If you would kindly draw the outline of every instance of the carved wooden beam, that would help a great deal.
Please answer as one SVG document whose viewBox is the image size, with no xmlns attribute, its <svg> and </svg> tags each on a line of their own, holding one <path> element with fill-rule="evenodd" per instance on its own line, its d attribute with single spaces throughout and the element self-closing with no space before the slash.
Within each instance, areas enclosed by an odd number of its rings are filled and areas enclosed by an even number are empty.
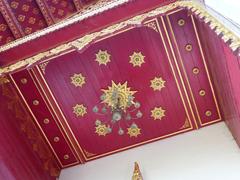
<svg viewBox="0 0 240 180">
<path fill-rule="evenodd" d="M 57 22 L 54 21 L 54 19 L 51 13 L 50 12 L 48 7 L 45 1 L 46 0 L 36 0 L 36 2 L 38 6 L 41 11 L 41 14 L 42 12 L 44 19 L 45 17 L 45 20 L 48 25 L 49 26 Z"/>
<path fill-rule="evenodd" d="M 80 11 L 83 7 L 83 5 L 81 1 L 79 0 L 73 0 L 73 2 L 77 11 Z"/>
</svg>

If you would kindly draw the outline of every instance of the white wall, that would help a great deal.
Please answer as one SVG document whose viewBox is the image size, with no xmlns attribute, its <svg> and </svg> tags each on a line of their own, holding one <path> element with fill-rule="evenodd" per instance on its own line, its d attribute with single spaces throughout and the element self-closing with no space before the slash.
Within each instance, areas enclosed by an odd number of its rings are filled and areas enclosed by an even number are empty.
<svg viewBox="0 0 240 180">
<path fill-rule="evenodd" d="M 144 180 L 240 180 L 240 150 L 233 139 L 233 138 L 224 123 L 220 123 L 195 131 L 194 131 L 146 145 L 130 150 L 93 161 L 81 166 L 77 166 L 66 169 L 61 172 L 60 180 L 131 180 L 134 161 L 138 161 L 144 177 Z"/>
<path fill-rule="evenodd" d="M 217 11 L 221 13 L 222 15 L 231 19 L 240 25 L 240 9 L 239 11 L 240 5 L 240 1 L 238 0 L 205 0 L 205 3 L 212 8 Z"/>
</svg>

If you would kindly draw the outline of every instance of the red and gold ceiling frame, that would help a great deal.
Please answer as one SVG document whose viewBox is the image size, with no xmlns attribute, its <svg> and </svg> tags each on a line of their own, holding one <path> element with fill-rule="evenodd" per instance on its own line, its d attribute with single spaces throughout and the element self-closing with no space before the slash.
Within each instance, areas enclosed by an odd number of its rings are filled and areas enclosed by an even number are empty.
<svg viewBox="0 0 240 180">
<path fill-rule="evenodd" d="M 240 38 L 223 25 L 220 21 L 215 18 L 208 12 L 205 9 L 202 5 L 194 1 L 178 1 L 171 4 L 157 8 L 151 11 L 141 15 L 135 16 L 135 17 L 120 23 L 111 26 L 100 31 L 85 35 L 85 36 L 69 43 L 61 45 L 48 51 L 43 52 L 36 55 L 0 69 L 0 75 L 5 74 L 9 72 L 15 71 L 17 69 L 26 67 L 34 64 L 43 60 L 59 54 L 59 55 L 70 49 L 78 48 L 79 50 L 92 43 L 97 39 L 110 33 L 113 33 L 129 26 L 133 26 L 140 25 L 149 18 L 162 14 L 164 14 L 177 8 L 187 8 L 197 16 L 205 21 L 204 22 L 209 24 L 209 25 L 218 35 L 221 34 L 224 42 L 228 42 L 231 49 L 235 51 L 239 48 L 240 44 Z M 97 13 L 103 12 L 108 9 L 102 8 L 90 12 L 86 17 L 84 15 L 80 15 L 53 26 L 42 31 L 13 42 L 1 47 L 0 52 L 2 52 L 34 39 L 38 37 L 44 36 L 44 35 L 67 26 L 73 23 L 78 22 L 82 20 L 87 17 L 91 16 Z M 121 4 L 119 0 L 117 5 Z"/>
<path fill-rule="evenodd" d="M 24 101 L 46 139 L 62 167 L 65 167 L 91 160 L 117 152 L 121 151 L 147 143 L 171 136 L 181 133 L 213 123 L 221 121 L 221 116 L 211 80 L 209 76 L 203 53 L 200 46 L 201 46 L 194 23 L 194 19 L 192 16 L 188 16 L 186 11 L 175 10 L 166 16 L 149 19 L 144 22 L 144 26 L 148 27 L 159 33 L 161 39 L 162 39 L 171 69 L 173 75 L 187 116 L 186 122 L 181 126 L 178 131 L 132 145 L 104 153 L 100 154 L 93 153 L 81 147 L 81 143 L 78 142 L 67 121 L 56 99 L 51 91 L 45 78 L 44 73 L 50 60 L 64 55 L 63 54 L 56 55 L 46 60 L 42 64 L 27 71 L 22 71 L 11 75 L 11 78 Z M 53 124 L 49 128 L 54 129 L 54 134 L 51 136 L 45 134 L 44 129 L 47 131 L 46 126 L 46 117 L 41 117 L 41 114 L 34 115 L 38 112 L 38 108 L 45 112 L 49 113 L 50 121 Z M 135 28 L 130 26 L 114 33 L 97 39 L 96 42 L 99 42 Z M 180 45 L 176 42 L 184 40 L 182 39 L 178 39 L 185 36 L 180 32 L 190 28 L 191 25 L 193 30 L 188 35 L 189 42 L 182 43 Z M 192 53 L 200 55 L 200 61 L 195 64 L 184 63 L 194 60 L 188 55 Z M 35 89 L 34 97 L 23 93 L 30 88 Z M 56 143 L 60 142 L 60 138 L 62 144 L 58 145 L 66 151 L 63 152 L 56 152 L 57 147 Z M 76 49 L 69 49 L 64 52 L 64 54 L 68 54 Z M 195 88 L 196 83 L 203 86 Z M 76 46 L 81 45 L 78 40 L 75 45 Z M 176 19 L 174 16 L 179 17 L 179 12 L 181 17 Z M 43 109 L 45 105 L 48 109 Z M 177 35 L 173 32 L 178 31 Z M 57 138 L 59 140 L 55 142 Z"/>
</svg>

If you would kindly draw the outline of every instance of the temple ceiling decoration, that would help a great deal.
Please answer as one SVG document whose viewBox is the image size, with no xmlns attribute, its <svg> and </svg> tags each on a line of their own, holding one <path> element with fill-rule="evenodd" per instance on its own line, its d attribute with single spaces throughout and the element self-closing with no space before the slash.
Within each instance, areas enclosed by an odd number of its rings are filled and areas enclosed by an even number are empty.
<svg viewBox="0 0 240 180">
<path fill-rule="evenodd" d="M 10 78 L 28 110 L 32 113 L 34 120 L 38 124 L 54 154 L 59 164 L 63 168 L 85 162 L 144 144 L 203 127 L 222 120 L 217 100 L 214 91 L 214 87 L 208 74 L 208 69 L 200 49 L 201 45 L 196 36 L 197 31 L 194 27 L 195 20 L 193 16 L 189 16 L 187 11 L 179 9 L 174 12 L 166 15 L 150 17 L 141 27 L 125 26 L 124 22 L 121 26 L 126 28 L 115 32 L 114 25 L 103 31 L 96 32 L 94 36 L 90 35 L 80 40 L 63 45 L 47 53 L 56 55 L 51 57 L 52 58 L 27 69 L 10 74 Z M 79 49 L 69 49 L 71 43 L 76 45 Z M 133 21 L 145 18 L 140 16 Z M 97 36 L 103 32 L 105 37 Z M 179 19 L 185 22 L 179 24 Z M 191 43 L 191 48 L 185 48 Z M 97 37 L 97 41 L 90 41 Z M 64 54 L 60 54 L 64 48 Z"/>
</svg>

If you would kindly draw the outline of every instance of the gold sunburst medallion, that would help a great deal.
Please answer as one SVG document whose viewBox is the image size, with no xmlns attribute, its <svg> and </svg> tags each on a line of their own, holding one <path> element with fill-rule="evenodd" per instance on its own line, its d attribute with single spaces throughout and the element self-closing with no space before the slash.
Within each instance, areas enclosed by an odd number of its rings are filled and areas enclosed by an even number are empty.
<svg viewBox="0 0 240 180">
<path fill-rule="evenodd" d="M 138 52 L 134 52 L 130 57 L 130 63 L 134 66 L 132 67 L 137 67 L 135 66 L 141 67 L 142 64 L 145 63 L 144 58 L 145 60 L 145 56 L 140 52 L 136 53 Z"/>
<path fill-rule="evenodd" d="M 85 81 L 85 77 L 80 73 L 78 74 L 74 74 L 71 78 L 71 83 L 76 87 L 82 87 L 86 82 Z"/>
<path fill-rule="evenodd" d="M 95 130 L 96 128 L 95 133 L 99 135 L 97 136 L 106 136 L 108 133 L 108 127 L 104 124 L 98 124 L 95 128 Z"/>
<path fill-rule="evenodd" d="M 78 105 L 80 104 L 76 104 L 73 108 L 73 113 L 75 113 L 77 117 L 82 117 L 88 112 L 86 110 L 88 109 L 82 104 Z"/>
<path fill-rule="evenodd" d="M 154 91 L 161 91 L 161 89 L 165 87 L 165 85 L 166 81 L 162 79 L 164 78 L 161 77 L 156 77 L 152 80 L 151 81 L 151 86 L 149 87 L 153 88 Z"/>
<path fill-rule="evenodd" d="M 118 104 L 121 109 L 126 109 L 128 106 L 129 108 L 129 101 L 133 100 L 134 99 L 133 95 L 138 91 L 131 91 L 131 89 L 127 86 L 127 82 L 126 82 L 123 84 L 120 83 L 116 84 L 113 80 L 112 82 L 112 86 L 109 86 L 108 89 L 102 89 L 103 93 L 104 91 L 102 103 L 106 103 L 108 106 L 113 108 Z"/>
<path fill-rule="evenodd" d="M 106 51 L 99 50 L 99 51 L 96 55 L 96 60 L 99 64 L 100 65 L 107 65 L 107 63 L 109 63 L 111 61 L 110 58 L 111 55 L 105 50 Z"/>
<path fill-rule="evenodd" d="M 166 110 L 165 110 L 161 107 L 155 107 L 151 112 L 151 117 L 155 118 L 153 119 L 156 120 L 161 120 L 165 115 Z"/>
<path fill-rule="evenodd" d="M 128 132 L 127 132 L 130 137 L 139 137 L 137 136 L 141 134 L 140 130 L 141 131 L 140 127 L 139 129 L 138 126 L 136 124 L 132 124 L 130 128 L 127 128 Z"/>
</svg>

